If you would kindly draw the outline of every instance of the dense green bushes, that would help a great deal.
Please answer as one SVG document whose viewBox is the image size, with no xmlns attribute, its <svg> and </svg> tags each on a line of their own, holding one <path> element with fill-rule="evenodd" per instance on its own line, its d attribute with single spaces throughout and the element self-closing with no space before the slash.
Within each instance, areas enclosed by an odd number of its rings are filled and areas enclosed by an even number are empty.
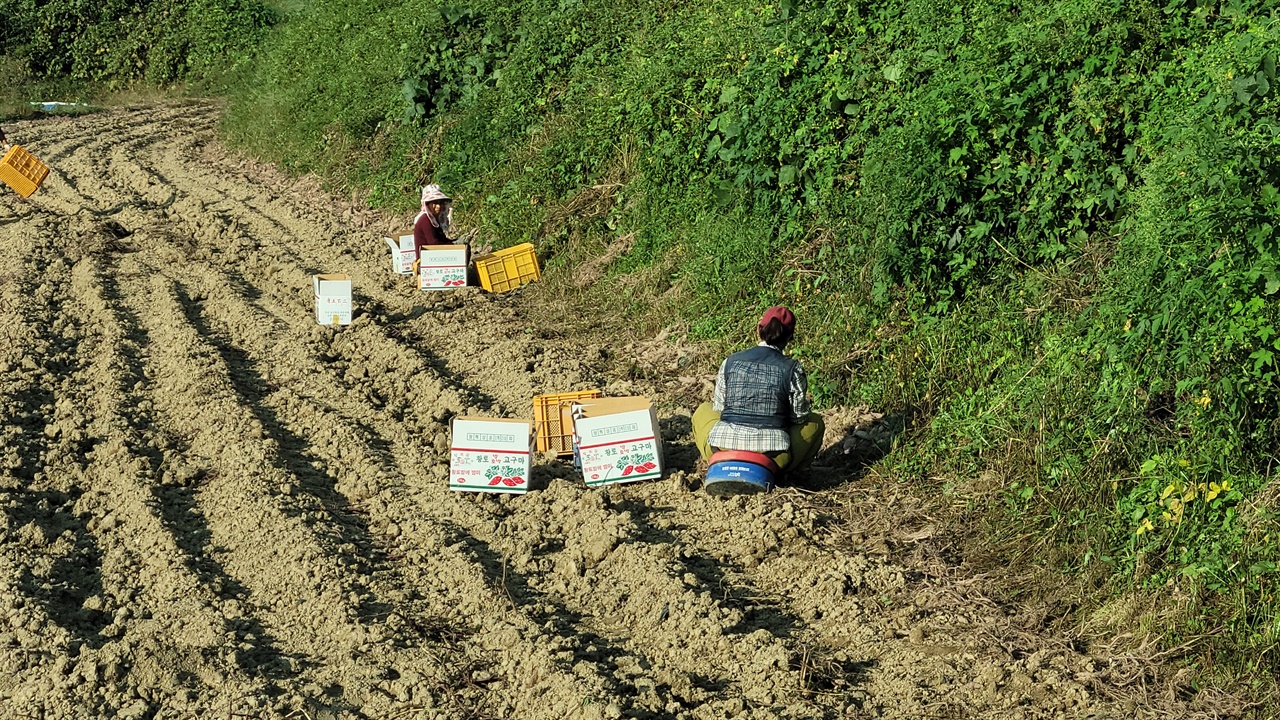
<svg viewBox="0 0 1280 720">
<path fill-rule="evenodd" d="M 140 3 L 121 0 L 60 0 L 54 3 L 37 0 L 0 0 L 0 54 L 19 61 L 30 71 L 44 77 L 122 85 L 142 78 L 159 84 L 218 73 L 246 58 L 269 24 L 271 14 L 259 0 L 146 0 Z"/>
</svg>

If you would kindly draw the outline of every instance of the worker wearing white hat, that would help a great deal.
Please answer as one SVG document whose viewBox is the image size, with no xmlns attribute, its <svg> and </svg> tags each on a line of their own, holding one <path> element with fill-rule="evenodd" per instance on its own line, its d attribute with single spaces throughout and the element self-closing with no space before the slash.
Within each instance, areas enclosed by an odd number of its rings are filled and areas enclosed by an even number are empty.
<svg viewBox="0 0 1280 720">
<path fill-rule="evenodd" d="M 476 284 L 477 280 L 472 275 L 470 265 L 472 254 L 471 243 L 449 238 L 447 234 L 452 224 L 452 199 L 443 193 L 439 185 L 431 184 L 423 187 L 421 197 L 421 210 L 414 222 L 414 234 L 415 250 L 414 273 L 417 274 L 423 246 L 462 244 L 466 249 L 466 261 L 468 265 L 468 284 Z"/>
<path fill-rule="evenodd" d="M 421 210 L 414 222 L 415 257 L 419 256 L 423 246 L 452 244 L 451 240 L 446 235 L 451 225 L 452 209 L 452 199 L 443 193 L 439 185 L 431 184 L 423 187 L 421 197 Z"/>
</svg>

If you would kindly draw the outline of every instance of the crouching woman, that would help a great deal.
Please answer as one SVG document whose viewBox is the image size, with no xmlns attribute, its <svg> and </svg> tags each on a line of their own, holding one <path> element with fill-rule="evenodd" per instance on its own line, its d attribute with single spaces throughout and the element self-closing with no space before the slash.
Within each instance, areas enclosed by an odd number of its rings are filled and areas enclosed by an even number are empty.
<svg viewBox="0 0 1280 720">
<path fill-rule="evenodd" d="M 807 391 L 807 376 L 800 363 L 783 353 L 794 335 L 796 320 L 790 309 L 779 306 L 767 310 L 758 324 L 759 345 L 731 355 L 720 366 L 712 402 L 701 405 L 693 415 L 692 424 L 696 443 L 704 462 L 719 450 L 751 451 L 769 456 L 785 474 L 805 469 L 820 450 L 825 427 L 822 418 L 811 411 Z"/>
</svg>

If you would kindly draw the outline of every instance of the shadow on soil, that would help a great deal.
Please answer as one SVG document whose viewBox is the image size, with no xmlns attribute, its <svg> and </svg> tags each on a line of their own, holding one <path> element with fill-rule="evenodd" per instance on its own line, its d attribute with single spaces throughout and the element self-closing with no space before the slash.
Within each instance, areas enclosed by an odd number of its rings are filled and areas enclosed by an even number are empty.
<svg viewBox="0 0 1280 720">
<path fill-rule="evenodd" d="M 885 415 L 880 419 L 868 426 L 851 428 L 841 439 L 828 445 L 815 459 L 811 467 L 783 480 L 779 485 L 785 487 L 792 486 L 811 491 L 830 490 L 861 479 L 873 465 L 892 452 L 895 438 L 909 427 L 911 416 L 909 411 L 903 410 Z"/>
<path fill-rule="evenodd" d="M 149 347 L 150 340 L 135 314 L 124 304 L 121 291 L 113 273 L 104 272 L 100 275 L 103 297 L 123 327 L 127 341 L 121 344 L 120 352 L 125 368 L 122 389 L 131 409 L 121 414 L 137 437 L 147 440 L 130 441 L 130 449 L 146 461 L 153 482 L 152 491 L 162 523 L 185 554 L 184 562 L 201 582 L 219 596 L 252 603 L 249 590 L 229 575 L 219 561 L 208 552 L 212 531 L 198 506 L 197 495 L 200 487 L 210 479 L 206 471 L 200 470 L 187 475 L 171 471 L 166 474 L 167 456 L 187 457 L 187 447 L 175 438 L 158 435 L 151 429 L 160 427 L 153 414 L 141 401 L 152 391 L 139 350 Z M 244 618 L 233 621 L 250 639 L 250 651 L 237 655 L 246 670 L 274 680 L 294 674 L 291 666 L 277 646 L 274 638 L 256 618 Z"/>
<path fill-rule="evenodd" d="M 322 469 L 327 466 L 324 460 L 310 451 L 308 441 L 287 428 L 277 414 L 265 401 L 272 393 L 272 389 L 247 353 L 225 341 L 205 321 L 199 305 L 181 284 L 175 283 L 175 292 L 186 319 L 218 353 L 227 368 L 229 379 L 239 399 L 262 425 L 265 432 L 279 448 L 272 459 L 279 469 L 298 480 L 299 486 L 319 501 L 331 519 L 331 523 L 307 521 L 319 535 L 335 535 L 335 545 L 348 544 L 356 549 L 354 554 L 361 574 L 370 575 L 383 559 L 375 544 L 366 520 L 337 489 L 338 479 Z M 385 615 L 391 609 L 364 596 L 357 610 L 364 616 Z"/>
<path fill-rule="evenodd" d="M 13 504 L 5 510 L 10 516 L 9 524 L 15 528 L 34 523 L 44 540 L 26 554 L 33 562 L 18 573 L 17 586 L 20 593 L 37 601 L 51 620 L 63 628 L 77 640 L 93 648 L 100 647 L 110 639 L 99 634 L 111 623 L 112 616 L 103 609 L 90 609 L 83 607 L 90 598 L 102 599 L 102 550 L 83 517 L 75 512 L 74 505 L 83 492 L 74 487 L 70 492 L 44 491 L 18 491 L 9 496 Z M 40 560 L 50 560 L 47 572 L 38 568 L 46 564 Z"/>
<path fill-rule="evenodd" d="M 8 517 L 5 526 L 15 529 L 31 526 L 35 533 L 10 534 L 10 541 L 25 541 L 27 546 L 21 556 L 30 562 L 17 569 L 17 591 L 38 603 L 52 621 L 65 629 L 76 641 L 97 648 L 108 640 L 99 634 L 112 620 L 104 610 L 84 608 L 87 600 L 101 597 L 103 550 L 87 526 L 88 518 L 74 509 L 83 491 L 75 486 L 57 482 L 59 473 L 48 464 L 55 448 L 68 451 L 69 461 L 83 469 L 88 445 L 81 448 L 64 446 L 44 431 L 58 399 L 56 379 L 73 377 L 80 370 L 84 360 L 80 347 L 80 323 L 74 313 L 69 314 L 74 326 L 65 336 L 54 332 L 68 299 L 67 286 L 60 286 L 53 295 L 40 289 L 34 263 L 48 260 L 37 253 L 19 280 L 21 295 L 29 301 L 17 308 L 30 335 L 21 339 L 28 347 L 43 347 L 40 353 L 27 359 L 35 362 L 41 372 L 5 397 L 0 422 L 18 428 L 17 438 L 10 436 L 20 464 L 11 471 L 17 485 L 0 490 L 0 506 Z M 54 482 L 66 487 L 35 490 L 32 485 Z"/>
<path fill-rule="evenodd" d="M 693 441 L 691 418 L 686 416 L 673 416 L 659 419 L 659 431 L 663 441 L 664 475 L 676 471 L 683 471 L 691 476 L 698 474 L 700 456 L 697 448 Z"/>
<path fill-rule="evenodd" d="M 502 411 L 501 405 L 498 400 L 478 387 L 467 382 L 463 374 L 454 370 L 445 360 L 426 349 L 431 345 L 431 341 L 418 335 L 405 324 L 397 325 L 382 325 L 378 327 L 384 335 L 397 343 L 407 351 L 417 355 L 445 384 L 458 390 L 467 405 L 476 407 L 485 412 Z M 376 316 L 388 316 L 392 315 L 386 306 L 372 299 L 368 299 L 368 312 Z"/>
<path fill-rule="evenodd" d="M 628 512 L 639 531 L 634 538 L 624 541 L 683 546 L 678 559 L 688 573 L 692 573 L 699 582 L 699 590 L 705 590 L 723 606 L 739 610 L 743 618 L 735 625 L 724 630 L 729 635 L 749 634 L 763 628 L 778 638 L 788 638 L 804 624 L 801 619 L 784 611 L 779 603 L 765 597 L 745 579 L 735 580 L 731 578 L 745 578 L 745 570 L 726 559 L 719 559 L 699 551 L 676 534 L 685 527 L 677 524 L 665 528 L 657 527 L 651 519 L 656 515 L 673 512 L 675 508 L 650 506 L 637 500 L 619 500 L 612 505 L 617 512 Z"/>
<path fill-rule="evenodd" d="M 619 670 L 624 659 L 635 661 L 642 671 L 650 671 L 654 665 L 647 658 L 635 651 L 624 648 L 584 627 L 586 616 L 575 612 L 545 593 L 540 593 L 532 587 L 527 576 L 511 568 L 504 557 L 495 551 L 484 541 L 474 537 L 464 528 L 453 523 L 446 523 L 445 528 L 450 536 L 445 544 L 462 546 L 472 562 L 481 567 L 499 602 L 509 602 L 561 639 L 571 657 L 562 661 L 565 669 L 572 670 L 581 662 L 595 665 L 595 674 L 609 693 L 622 697 L 636 698 L 649 706 L 664 707 L 670 698 L 686 706 L 697 705 L 690 700 L 676 696 L 669 683 L 637 684 L 620 676 Z M 667 713 L 648 711 L 637 704 L 627 711 L 627 717 L 648 720 L 671 717 Z"/>
</svg>

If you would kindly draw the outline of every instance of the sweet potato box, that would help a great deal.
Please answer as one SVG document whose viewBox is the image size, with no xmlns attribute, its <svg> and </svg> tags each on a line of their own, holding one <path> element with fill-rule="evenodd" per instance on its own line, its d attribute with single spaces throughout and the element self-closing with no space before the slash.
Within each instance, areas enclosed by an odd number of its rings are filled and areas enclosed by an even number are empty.
<svg viewBox="0 0 1280 720">
<path fill-rule="evenodd" d="M 650 402 L 640 397 L 602 398 L 574 404 L 575 416 L 574 426 L 579 456 L 585 483 L 591 487 L 617 483 L 624 483 L 660 477 L 663 470 L 662 446 L 656 414 Z"/>
<path fill-rule="evenodd" d="M 450 489 L 457 491 L 523 494 L 528 491 L 531 466 L 531 427 L 529 421 L 505 419 L 460 417 L 453 420 L 450 465 Z"/>
</svg>

